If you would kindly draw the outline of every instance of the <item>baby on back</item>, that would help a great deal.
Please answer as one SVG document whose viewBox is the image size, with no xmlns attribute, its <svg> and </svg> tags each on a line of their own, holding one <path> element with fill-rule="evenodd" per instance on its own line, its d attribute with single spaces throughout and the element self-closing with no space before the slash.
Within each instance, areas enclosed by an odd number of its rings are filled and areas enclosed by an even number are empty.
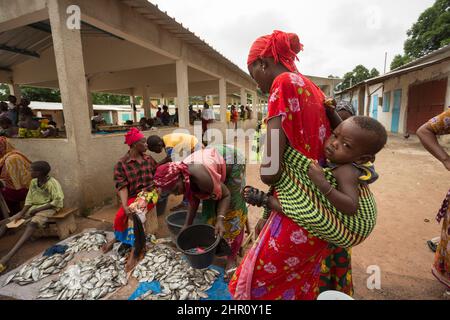
<svg viewBox="0 0 450 320">
<path fill-rule="evenodd" d="M 375 181 L 378 177 L 374 169 L 373 164 L 376 155 L 385 145 L 387 141 L 387 134 L 383 125 L 376 120 L 372 118 L 364 116 L 356 116 L 347 119 L 338 125 L 324 145 L 324 152 L 328 162 L 328 166 L 332 169 L 333 174 L 337 181 L 338 187 L 334 188 L 325 178 L 323 170 L 318 164 L 314 163 L 311 164 L 308 174 L 310 178 L 318 188 L 336 208 L 343 213 L 349 215 L 353 215 L 357 213 L 358 209 L 358 187 L 360 183 L 369 184 Z"/>
</svg>

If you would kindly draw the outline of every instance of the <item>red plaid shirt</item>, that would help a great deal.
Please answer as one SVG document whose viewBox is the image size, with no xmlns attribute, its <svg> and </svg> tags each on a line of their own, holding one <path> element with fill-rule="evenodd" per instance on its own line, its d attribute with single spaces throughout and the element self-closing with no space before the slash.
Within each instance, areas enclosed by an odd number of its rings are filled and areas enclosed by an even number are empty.
<svg viewBox="0 0 450 320">
<path fill-rule="evenodd" d="M 140 162 L 130 157 L 129 152 L 115 165 L 114 172 L 114 178 L 116 190 L 118 191 L 125 187 L 127 187 L 129 193 L 129 197 L 133 197 L 143 190 L 150 190 L 154 187 L 153 176 L 158 163 L 149 155 L 143 155 L 143 159 Z"/>
</svg>

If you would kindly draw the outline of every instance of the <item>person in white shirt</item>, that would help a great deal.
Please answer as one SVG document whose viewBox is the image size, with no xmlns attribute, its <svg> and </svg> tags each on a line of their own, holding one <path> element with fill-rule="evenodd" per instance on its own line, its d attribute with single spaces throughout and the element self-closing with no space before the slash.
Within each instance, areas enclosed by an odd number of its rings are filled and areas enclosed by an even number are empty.
<svg viewBox="0 0 450 320">
<path fill-rule="evenodd" d="M 205 135 L 205 134 L 208 129 L 208 124 L 213 122 L 215 119 L 214 111 L 211 109 L 209 109 L 209 105 L 206 101 L 204 104 L 204 107 L 202 113 L 202 134 L 203 140 L 206 140 Z"/>
</svg>

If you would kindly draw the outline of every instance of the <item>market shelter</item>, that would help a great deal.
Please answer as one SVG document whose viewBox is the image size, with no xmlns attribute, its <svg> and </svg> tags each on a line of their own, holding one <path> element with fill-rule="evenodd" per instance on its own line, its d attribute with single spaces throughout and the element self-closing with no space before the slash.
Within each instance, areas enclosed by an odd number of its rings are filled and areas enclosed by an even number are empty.
<svg viewBox="0 0 450 320">
<path fill-rule="evenodd" d="M 16 147 L 33 160 L 45 160 L 52 164 L 54 174 L 65 190 L 67 206 L 78 206 L 87 211 L 111 201 L 114 196 L 112 169 L 116 160 L 126 152 L 122 135 L 99 136 L 91 133 L 90 118 L 93 114 L 91 92 L 104 92 L 142 97 L 145 115 L 150 115 L 150 98 L 176 98 L 179 116 L 179 126 L 190 130 L 188 112 L 189 96 L 219 95 L 220 119 L 214 126 L 222 130 L 226 128 L 227 95 L 241 95 L 241 101 L 247 101 L 247 94 L 252 95 L 254 108 L 259 106 L 255 83 L 250 76 L 176 21 L 145 0 L 122 1 L 52 0 L 19 0 L 0 3 L 0 83 L 8 83 L 13 94 L 20 97 L 20 85 L 60 89 L 67 139 L 30 139 L 13 141 Z M 77 11 L 80 15 L 80 28 L 72 28 Z M 167 134 L 173 129 L 161 129 L 151 134 Z"/>
</svg>

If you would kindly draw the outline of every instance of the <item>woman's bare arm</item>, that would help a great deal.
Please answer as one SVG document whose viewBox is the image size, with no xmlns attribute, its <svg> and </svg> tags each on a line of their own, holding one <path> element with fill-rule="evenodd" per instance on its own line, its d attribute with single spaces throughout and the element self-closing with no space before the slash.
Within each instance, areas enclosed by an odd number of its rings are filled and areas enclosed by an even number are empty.
<svg viewBox="0 0 450 320">
<path fill-rule="evenodd" d="M 443 163 L 446 168 L 450 171 L 450 157 L 444 149 L 439 143 L 436 135 L 433 131 L 430 125 L 426 123 L 417 130 L 417 134 L 421 142 L 427 151 L 428 151 L 438 160 Z"/>
<path fill-rule="evenodd" d="M 260 179 L 267 185 L 273 185 L 280 179 L 282 170 L 282 166 L 281 166 L 287 141 L 287 138 L 282 128 L 282 117 L 278 116 L 270 119 L 267 123 L 267 127 L 266 144 L 264 149 L 263 160 L 260 170 Z"/>
<path fill-rule="evenodd" d="M 192 200 L 192 201 L 189 202 L 188 211 L 185 223 L 185 226 L 189 226 L 192 225 L 194 219 L 197 212 L 199 206 L 200 200 L 194 196 Z"/>
<path fill-rule="evenodd" d="M 359 184 L 358 180 L 359 176 L 359 171 L 350 164 L 341 166 L 337 168 L 332 172 L 337 181 L 338 186 L 337 189 L 332 187 L 332 186 L 325 178 L 323 170 L 318 164 L 311 165 L 308 175 L 313 182 L 337 210 L 343 213 L 351 216 L 357 213 L 359 206 L 359 195 L 358 188 Z"/>
</svg>

